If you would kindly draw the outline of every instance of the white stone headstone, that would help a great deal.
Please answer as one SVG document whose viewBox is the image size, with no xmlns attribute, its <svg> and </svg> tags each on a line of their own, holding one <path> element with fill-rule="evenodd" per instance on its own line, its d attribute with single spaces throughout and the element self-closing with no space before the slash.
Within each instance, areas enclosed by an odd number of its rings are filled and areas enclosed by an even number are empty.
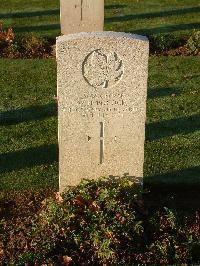
<svg viewBox="0 0 200 266">
<path fill-rule="evenodd" d="M 61 33 L 65 35 L 75 33 L 82 32 L 103 31 L 104 21 L 104 0 L 60 0 L 61 20 Z"/>
<path fill-rule="evenodd" d="M 57 54 L 59 121 L 59 160 L 60 192 L 67 186 L 73 186 L 79 183 L 82 178 L 94 179 L 103 176 L 122 176 L 126 175 L 142 179 L 143 173 L 145 129 L 147 86 L 149 44 L 146 37 L 124 33 L 106 32 L 101 32 L 97 33 L 82 33 L 59 37 L 57 40 Z"/>
</svg>

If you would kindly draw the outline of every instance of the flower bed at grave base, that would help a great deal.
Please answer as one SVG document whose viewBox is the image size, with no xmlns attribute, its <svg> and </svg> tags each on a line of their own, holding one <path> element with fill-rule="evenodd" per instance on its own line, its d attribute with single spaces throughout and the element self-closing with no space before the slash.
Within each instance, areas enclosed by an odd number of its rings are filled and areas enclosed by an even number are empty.
<svg viewBox="0 0 200 266">
<path fill-rule="evenodd" d="M 14 35 L 13 30 L 10 38 L 8 38 L 9 34 L 9 28 L 8 31 L 0 31 L 0 57 L 9 58 L 42 58 L 55 57 L 55 39 L 37 37 L 32 34 L 27 34 L 23 36 L 19 35 Z M 170 34 L 160 34 L 149 36 L 150 46 L 150 54 L 155 55 L 175 56 L 179 56 L 200 55 L 200 31 L 195 31 L 191 33 L 191 36 L 180 37 L 175 38 Z"/>
<path fill-rule="evenodd" d="M 200 212 L 196 212 L 187 219 L 171 210 L 162 206 L 152 212 L 143 199 L 141 186 L 128 177 L 118 179 L 101 179 L 94 181 L 83 180 L 78 186 L 64 192 L 61 197 L 58 193 L 52 198 L 47 199 L 43 193 L 35 195 L 28 192 L 14 203 L 1 204 L 0 237 L 0 265 L 7 265 L 122 265 L 191 265 L 200 262 Z M 45 195 L 49 195 L 53 192 L 47 191 Z M 0 203 L 6 202 L 4 198 Z"/>
<path fill-rule="evenodd" d="M 50 39 L 38 37 L 32 34 L 27 34 L 23 36 L 19 35 L 15 35 L 13 31 L 12 32 L 12 36 L 10 36 L 8 31 L 0 31 L 0 57 L 7 58 L 11 58 L 15 59 L 20 58 L 45 58 L 52 57 L 53 47 L 52 47 L 55 42 L 55 40 L 54 39 Z"/>
</svg>

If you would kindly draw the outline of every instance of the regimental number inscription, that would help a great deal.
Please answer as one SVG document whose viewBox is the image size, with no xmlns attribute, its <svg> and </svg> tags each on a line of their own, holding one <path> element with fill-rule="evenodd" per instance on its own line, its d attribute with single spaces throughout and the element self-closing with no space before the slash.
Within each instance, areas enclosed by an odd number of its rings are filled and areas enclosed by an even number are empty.
<svg viewBox="0 0 200 266">
<path fill-rule="evenodd" d="M 119 57 L 116 52 L 111 52 L 107 54 L 103 53 L 101 49 L 97 49 L 88 54 L 85 59 L 83 63 L 82 68 L 83 76 L 87 83 L 93 87 L 96 88 L 104 89 L 108 88 L 113 87 L 122 79 L 124 72 L 124 66 L 123 62 Z"/>
<path fill-rule="evenodd" d="M 123 93 L 107 93 L 99 95 L 95 94 L 97 93 L 93 93 L 89 95 L 86 94 L 81 97 L 77 98 L 73 105 L 67 105 L 62 109 L 70 113 L 78 113 L 83 117 L 91 118 L 95 117 L 106 118 L 112 116 L 120 116 L 122 117 L 128 114 L 132 113 L 132 114 L 140 112 L 140 108 L 138 102 L 133 101 Z"/>
</svg>

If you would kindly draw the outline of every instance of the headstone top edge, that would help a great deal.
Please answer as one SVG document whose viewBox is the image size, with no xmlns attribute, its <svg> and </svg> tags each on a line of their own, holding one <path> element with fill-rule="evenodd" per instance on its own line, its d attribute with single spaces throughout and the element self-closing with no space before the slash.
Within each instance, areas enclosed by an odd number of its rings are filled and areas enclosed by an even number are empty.
<svg viewBox="0 0 200 266">
<path fill-rule="evenodd" d="M 102 32 L 82 32 L 74 34 L 64 35 L 57 37 L 56 41 L 57 43 L 62 42 L 73 40 L 83 39 L 87 38 L 98 37 L 102 37 L 106 38 L 107 37 L 124 38 L 128 39 L 137 40 L 145 42 L 149 42 L 148 38 L 145 36 L 130 33 L 118 32 L 108 31 L 104 31 Z"/>
</svg>

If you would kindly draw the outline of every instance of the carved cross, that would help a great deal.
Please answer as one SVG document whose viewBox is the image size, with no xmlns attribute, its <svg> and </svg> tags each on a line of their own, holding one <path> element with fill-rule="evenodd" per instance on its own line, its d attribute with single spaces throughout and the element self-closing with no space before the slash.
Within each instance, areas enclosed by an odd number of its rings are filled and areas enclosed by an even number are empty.
<svg viewBox="0 0 200 266">
<path fill-rule="evenodd" d="M 100 122 L 100 164 L 102 164 L 104 159 L 104 136 L 105 138 L 104 133 L 104 123 L 102 122 Z"/>
<path fill-rule="evenodd" d="M 75 4 L 75 8 L 80 8 L 80 19 L 82 22 L 83 18 L 83 6 L 84 8 L 83 4 L 83 0 L 80 0 L 80 5 L 78 4 L 79 5 Z"/>
<path fill-rule="evenodd" d="M 83 0 L 81 0 L 81 22 L 83 19 Z"/>
</svg>

